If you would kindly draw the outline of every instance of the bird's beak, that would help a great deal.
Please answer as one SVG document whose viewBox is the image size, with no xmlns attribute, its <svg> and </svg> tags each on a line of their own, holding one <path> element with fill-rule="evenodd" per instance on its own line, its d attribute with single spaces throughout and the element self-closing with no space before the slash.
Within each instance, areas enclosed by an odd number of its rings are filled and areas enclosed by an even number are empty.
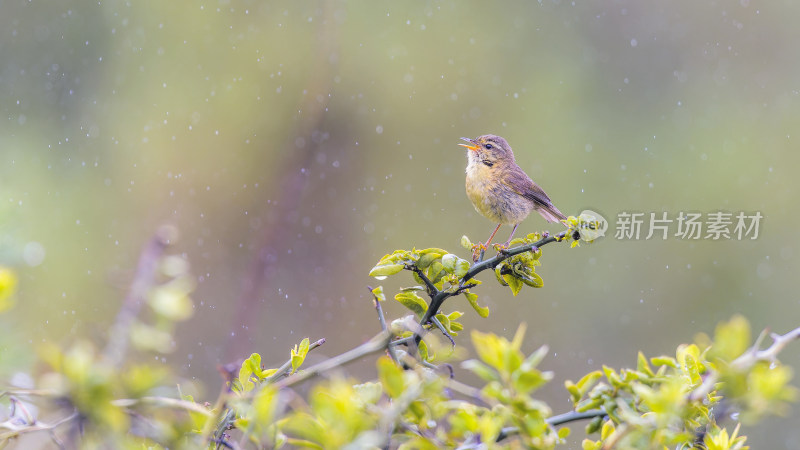
<svg viewBox="0 0 800 450">
<path fill-rule="evenodd" d="M 460 146 L 464 147 L 473 151 L 477 151 L 479 148 L 479 146 L 475 140 L 470 138 L 462 137 L 461 139 L 473 145 L 463 144 L 457 144 Z"/>
</svg>

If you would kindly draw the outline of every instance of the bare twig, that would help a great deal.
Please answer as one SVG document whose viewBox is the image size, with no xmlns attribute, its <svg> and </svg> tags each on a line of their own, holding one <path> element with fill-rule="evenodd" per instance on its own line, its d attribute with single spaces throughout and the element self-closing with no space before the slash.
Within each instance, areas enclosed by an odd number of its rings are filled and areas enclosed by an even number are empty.
<svg viewBox="0 0 800 450">
<path fill-rule="evenodd" d="M 144 298 L 154 284 L 159 262 L 167 246 L 177 239 L 177 229 L 169 224 L 160 227 L 142 251 L 140 256 L 136 274 L 114 324 L 111 328 L 109 339 L 104 351 L 104 357 L 111 366 L 118 366 L 124 359 L 129 339 L 130 328 L 141 307 Z"/>
<path fill-rule="evenodd" d="M 373 303 L 376 310 L 381 328 L 382 331 L 387 332 L 388 330 L 385 318 L 380 299 L 373 293 L 373 289 L 371 286 L 367 286 L 368 289 L 373 298 Z M 400 363 L 400 362 L 391 340 L 387 345 L 386 350 L 389 355 L 395 363 Z"/>
<path fill-rule="evenodd" d="M 17 423 L 12 419 L 10 419 L 0 423 L 0 429 L 5 429 L 10 431 L 0 433 L 0 442 L 16 437 L 22 434 L 40 431 L 51 431 L 58 427 L 79 417 L 79 413 L 75 411 L 67 416 L 54 422 L 48 424 L 34 419 L 32 423 L 25 423 L 21 424 Z"/>
<path fill-rule="evenodd" d="M 382 309 L 381 302 L 377 296 L 373 293 L 373 289 L 371 286 L 367 286 L 368 291 L 369 289 L 370 294 L 373 298 L 374 308 L 375 306 L 381 328 L 382 331 L 386 331 L 387 327 L 385 317 Z"/>
<path fill-rule="evenodd" d="M 453 338 L 450 334 L 444 327 L 442 323 L 434 316 L 432 318 L 431 316 L 431 321 L 442 333 L 445 337 L 447 337 L 453 347 L 455 347 L 455 342 Z"/>
<path fill-rule="evenodd" d="M 176 408 L 199 413 L 209 417 L 210 417 L 214 414 L 207 408 L 194 402 L 167 397 L 140 397 L 142 398 L 128 399 L 118 399 L 111 402 L 112 405 L 125 408 L 131 407 L 139 404 L 160 406 Z"/>
<path fill-rule="evenodd" d="M 800 338 L 800 327 L 783 335 L 779 335 L 774 333 L 769 336 L 773 339 L 773 343 L 767 348 L 763 350 L 759 350 L 760 344 L 763 338 L 764 332 L 757 340 L 753 347 L 730 363 L 731 367 L 740 370 L 747 370 L 760 361 L 773 362 L 776 360 L 778 355 L 790 342 Z M 688 401 L 696 401 L 704 399 L 714 388 L 719 379 L 719 372 L 713 371 L 706 375 L 703 383 L 694 390 L 688 394 Z"/>
<path fill-rule="evenodd" d="M 426 287 L 428 295 L 431 297 L 433 297 L 439 293 L 439 290 L 417 265 L 413 264 L 405 264 L 404 268 L 413 272 L 422 280 Z"/>
<path fill-rule="evenodd" d="M 275 373 L 265 379 L 265 383 L 271 383 L 283 376 L 287 374 L 292 368 L 292 362 L 291 358 L 281 366 L 277 369 Z M 309 345 L 309 352 L 319 347 L 325 343 L 327 339 L 323 338 L 314 342 Z"/>
</svg>

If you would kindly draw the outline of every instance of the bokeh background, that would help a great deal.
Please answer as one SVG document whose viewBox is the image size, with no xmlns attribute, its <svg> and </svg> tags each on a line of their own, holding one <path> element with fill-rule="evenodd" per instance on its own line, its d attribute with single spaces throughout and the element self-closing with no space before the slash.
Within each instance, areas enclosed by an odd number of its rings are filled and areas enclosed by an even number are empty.
<svg viewBox="0 0 800 450">
<path fill-rule="evenodd" d="M 466 326 L 511 336 L 521 320 L 528 323 L 527 350 L 548 343 L 552 352 L 543 365 L 558 375 L 542 396 L 559 412 L 570 408 L 561 384 L 606 364 L 617 367 L 635 365 L 636 351 L 662 355 L 738 312 L 749 318 L 755 331 L 765 327 L 782 332 L 800 326 L 797 288 L 798 155 L 800 4 L 784 1 L 435 2 L 344 1 L 66 1 L 10 1 L 0 4 L 0 261 L 21 275 L 16 308 L 0 317 L 0 366 L 4 375 L 31 368 L 36 344 L 85 338 L 104 340 L 135 270 L 139 251 L 160 224 L 175 224 L 182 236 L 174 250 L 190 260 L 197 282 L 194 318 L 179 326 L 175 351 L 161 359 L 213 398 L 220 380 L 215 367 L 256 351 L 277 366 L 302 337 L 328 340 L 310 359 L 334 355 L 363 342 L 379 330 L 366 287 L 368 270 L 384 254 L 398 248 L 441 246 L 468 257 L 458 244 L 462 234 L 483 241 L 494 225 L 476 213 L 464 194 L 465 155 L 458 138 L 495 132 L 510 140 L 520 164 L 568 215 L 588 208 L 606 215 L 613 229 L 620 212 L 760 212 L 764 217 L 756 240 L 613 239 L 579 247 L 546 246 L 540 271 L 546 287 L 513 297 L 487 275 L 478 293 L 493 313 L 482 320 L 456 299 L 444 307 L 464 310 Z M 745 429 L 753 448 L 799 448 L 800 438 L 796 415 Z M 520 226 L 523 233 L 550 228 L 537 215 Z M 800 346 L 787 348 L 781 359 L 800 368 Z M 410 278 L 384 281 L 387 292 L 410 283 Z M 406 312 L 391 301 L 385 306 L 391 318 Z M 352 373 L 370 368 L 367 360 Z M 458 345 L 470 348 L 465 334 Z"/>
</svg>

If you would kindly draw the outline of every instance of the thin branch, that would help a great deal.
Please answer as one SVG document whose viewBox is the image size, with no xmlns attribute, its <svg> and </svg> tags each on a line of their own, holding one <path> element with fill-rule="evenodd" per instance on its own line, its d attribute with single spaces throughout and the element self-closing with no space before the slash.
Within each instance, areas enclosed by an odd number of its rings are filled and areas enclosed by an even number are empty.
<svg viewBox="0 0 800 450">
<path fill-rule="evenodd" d="M 159 406 L 171 407 L 199 413 L 209 417 L 213 415 L 211 411 L 205 407 L 194 402 L 167 397 L 140 397 L 142 398 L 130 399 L 118 399 L 111 402 L 112 405 L 125 408 L 140 404 L 147 404 Z"/>
<path fill-rule="evenodd" d="M 602 417 L 607 415 L 606 411 L 602 408 L 580 412 L 572 411 L 547 418 L 545 421 L 548 425 L 555 427 L 568 423 L 581 420 L 592 419 L 596 417 Z M 499 442 L 520 433 L 518 427 L 507 427 L 502 429 L 495 442 Z"/>
<path fill-rule="evenodd" d="M 477 283 L 470 283 L 462 286 L 459 286 L 455 293 L 455 295 L 459 295 L 463 293 L 472 288 L 477 286 Z"/>
<path fill-rule="evenodd" d="M 374 337 L 369 341 L 344 353 L 321 362 L 305 370 L 296 373 L 275 383 L 278 388 L 285 388 L 319 375 L 334 368 L 345 365 L 362 357 L 385 350 L 389 344 L 392 338 L 392 334 L 387 331 L 383 331 Z"/>
<path fill-rule="evenodd" d="M 431 317 L 431 321 L 442 333 L 451 343 L 452 347 L 455 347 L 455 342 L 453 338 L 450 334 L 444 327 L 442 323 L 434 316 L 435 317 Z"/>
<path fill-rule="evenodd" d="M 381 304 L 381 302 L 377 295 L 375 295 L 371 286 L 367 286 L 368 289 L 373 298 L 373 303 L 377 313 L 382 332 L 387 332 L 388 330 L 383 310 Z M 397 354 L 391 341 L 387 345 L 386 350 L 389 355 L 395 363 L 400 363 Z"/>
<path fill-rule="evenodd" d="M 400 345 L 409 345 L 414 341 L 415 337 L 416 336 L 409 336 L 407 337 L 398 339 L 390 342 L 390 346 L 394 347 Z"/>
<path fill-rule="evenodd" d="M 59 397 L 60 395 L 57 391 L 53 390 L 41 389 L 12 389 L 10 390 L 0 391 L 0 398 L 8 396 L 24 396 L 47 397 Z"/>
<path fill-rule="evenodd" d="M 578 412 L 572 411 L 551 417 L 545 420 L 550 426 L 558 426 L 567 423 L 580 420 L 591 419 L 597 417 L 601 417 L 606 415 L 606 411 L 601 408 L 599 409 L 595 409 L 582 412 Z"/>
<path fill-rule="evenodd" d="M 374 308 L 375 306 L 381 328 L 382 331 L 386 331 L 387 327 L 385 317 L 382 309 L 381 302 L 378 297 L 374 294 L 372 286 L 367 286 L 367 288 L 373 298 Z"/>
<path fill-rule="evenodd" d="M 557 242 L 563 240 L 569 231 L 567 230 L 552 236 L 545 237 L 536 242 L 523 245 L 502 251 L 492 258 L 472 265 L 465 275 L 460 279 L 459 288 L 456 292 L 440 291 L 432 296 L 427 310 L 420 321 L 421 326 L 428 324 L 434 316 L 438 313 L 441 306 L 445 300 L 449 297 L 462 293 L 462 288 L 469 284 L 469 281 L 484 270 L 493 269 L 503 261 L 513 256 L 537 249 L 552 242 Z"/>
<path fill-rule="evenodd" d="M 568 230 L 555 235 L 543 238 L 536 242 L 508 249 L 500 252 L 494 257 L 479 263 L 474 264 L 462 278 L 464 282 L 469 280 L 482 271 L 489 269 L 493 269 L 503 261 L 509 258 L 541 247 L 550 243 L 563 240 L 567 234 Z"/>
<path fill-rule="evenodd" d="M 422 280 L 426 287 L 429 297 L 433 297 L 437 295 L 440 291 L 433 283 L 424 273 L 421 269 L 414 264 L 405 264 L 404 268 L 413 272 Z"/>
<path fill-rule="evenodd" d="M 292 360 L 290 357 L 284 364 L 277 369 L 275 373 L 265 379 L 265 383 L 271 383 L 287 373 L 292 367 Z M 309 352 L 319 347 L 325 343 L 327 339 L 323 338 L 314 342 L 309 345 Z"/>
</svg>

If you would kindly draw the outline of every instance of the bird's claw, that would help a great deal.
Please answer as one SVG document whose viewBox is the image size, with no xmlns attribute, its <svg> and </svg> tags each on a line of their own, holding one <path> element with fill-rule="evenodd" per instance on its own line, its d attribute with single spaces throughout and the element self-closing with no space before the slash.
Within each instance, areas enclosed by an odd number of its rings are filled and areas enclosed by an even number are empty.
<svg viewBox="0 0 800 450">
<path fill-rule="evenodd" d="M 498 254 L 503 256 L 507 258 L 508 257 L 510 256 L 509 250 L 509 243 L 504 243 L 506 244 L 494 244 L 494 248 L 498 253 Z"/>
<path fill-rule="evenodd" d="M 494 244 L 493 247 L 499 253 L 506 253 L 507 250 L 509 246 L 508 244 L 501 244 L 497 243 L 499 244 Z"/>
<path fill-rule="evenodd" d="M 477 262 L 480 258 L 487 248 L 483 243 L 479 242 L 478 244 L 474 244 L 472 247 L 472 256 L 473 262 Z"/>
</svg>

